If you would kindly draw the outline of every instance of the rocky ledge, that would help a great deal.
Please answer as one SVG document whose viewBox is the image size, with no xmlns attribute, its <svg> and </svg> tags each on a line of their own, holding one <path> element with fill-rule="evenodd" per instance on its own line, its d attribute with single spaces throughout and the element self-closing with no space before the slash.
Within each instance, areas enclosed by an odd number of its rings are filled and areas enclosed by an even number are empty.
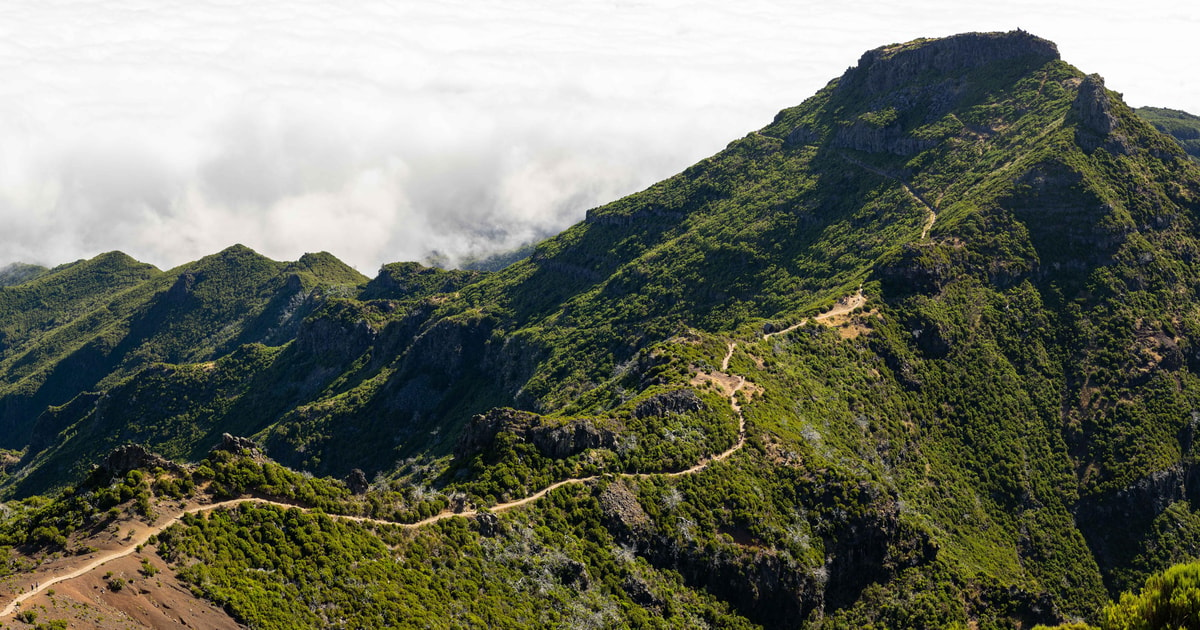
<svg viewBox="0 0 1200 630">
<path fill-rule="evenodd" d="M 475 416 L 463 432 L 456 445 L 455 453 L 458 458 L 466 458 L 489 448 L 501 432 L 511 433 L 532 444 L 545 456 L 553 458 L 565 458 L 591 448 L 615 448 L 617 440 L 617 432 L 596 427 L 592 419 L 576 419 L 563 424 L 547 425 L 544 418 L 537 414 L 508 408 L 496 408 L 484 414 Z"/>
</svg>

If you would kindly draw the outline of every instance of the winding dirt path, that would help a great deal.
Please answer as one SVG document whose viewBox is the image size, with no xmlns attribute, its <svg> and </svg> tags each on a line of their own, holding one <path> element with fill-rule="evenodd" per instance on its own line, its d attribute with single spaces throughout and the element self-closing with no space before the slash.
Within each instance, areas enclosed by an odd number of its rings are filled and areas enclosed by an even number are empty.
<svg viewBox="0 0 1200 630">
<path fill-rule="evenodd" d="M 0 619 L 14 614 L 23 602 L 62 582 L 82 576 L 114 560 L 131 555 L 151 538 L 178 522 L 186 515 L 234 507 L 244 503 L 255 503 L 286 508 L 310 509 L 300 505 L 258 497 L 245 497 L 220 502 L 189 507 L 163 521 L 140 530 L 126 540 L 123 547 L 97 553 L 84 564 L 68 572 L 36 581 L 29 589 L 15 596 L 0 612 Z M 745 419 L 736 395 L 748 385 L 744 377 L 723 374 L 722 388 L 739 420 L 738 439 L 729 449 L 702 460 L 690 468 L 670 473 L 622 473 L 614 476 L 629 478 L 646 478 L 656 476 L 676 477 L 698 473 L 714 462 L 723 461 L 745 445 Z M 454 511 L 446 510 L 428 518 L 412 523 L 403 523 L 361 516 L 327 514 L 330 518 L 411 529 L 417 529 L 451 517 L 475 517 L 481 512 L 477 510 Z M 599 479 L 597 475 L 562 480 L 526 497 L 492 506 L 487 510 L 493 513 L 511 510 L 534 502 L 551 492 L 566 485 L 587 483 Z M 736 346 L 736 342 L 730 342 L 721 364 L 721 372 L 727 370 Z"/>
<path fill-rule="evenodd" d="M 896 182 L 902 187 L 912 200 L 927 211 L 928 215 L 922 229 L 920 240 L 926 240 L 937 219 L 937 213 L 933 206 L 917 193 L 901 178 L 891 173 L 855 159 L 842 153 L 841 158 L 866 170 Z"/>
<path fill-rule="evenodd" d="M 109 562 L 132 554 L 152 536 L 159 534 L 165 529 L 176 523 L 186 515 L 218 509 L 231 507 L 248 502 L 256 502 L 290 507 L 294 506 L 258 498 L 247 497 L 210 504 L 194 506 L 181 511 L 159 525 L 154 525 L 142 530 L 127 540 L 127 546 L 121 548 L 98 553 L 84 565 L 65 574 L 49 577 L 44 581 L 38 581 L 37 586 L 16 596 L 0 613 L 0 618 L 7 617 L 15 612 L 20 603 L 61 582 L 81 576 Z"/>
<path fill-rule="evenodd" d="M 813 321 L 823 321 L 831 318 L 850 314 L 856 309 L 866 304 L 867 300 L 860 286 L 856 293 L 839 299 L 831 309 L 813 317 Z M 762 340 L 766 341 L 772 337 L 789 333 L 805 325 L 810 319 L 805 318 L 792 325 L 778 331 L 762 334 Z M 728 365 L 723 365 L 723 371 Z"/>
<path fill-rule="evenodd" d="M 186 515 L 234 507 L 244 503 L 254 503 L 313 511 L 305 506 L 259 497 L 245 497 L 220 502 L 188 507 L 159 523 L 137 531 L 125 541 L 125 547 L 99 552 L 82 565 L 68 572 L 39 580 L 27 590 L 15 596 L 0 612 L 0 618 L 8 617 L 16 612 L 21 603 L 47 590 L 56 584 L 82 576 L 114 560 L 131 555 L 151 538 L 177 523 Z M 746 422 L 738 397 L 743 390 L 752 395 L 761 389 L 741 376 L 728 374 L 729 365 L 737 346 L 737 341 L 730 341 L 717 373 L 693 380 L 693 384 L 712 382 L 728 397 L 730 406 L 739 421 L 737 442 L 728 449 L 701 460 L 687 469 L 664 473 L 620 473 L 612 476 L 637 479 L 659 476 L 679 477 L 698 473 L 713 463 L 725 460 L 744 447 L 746 439 Z M 444 511 L 414 523 L 402 523 L 362 516 L 327 514 L 330 518 L 410 529 L 417 529 L 454 516 L 469 518 L 480 515 L 480 510 Z M 492 513 L 509 511 L 534 502 L 551 492 L 566 485 L 587 483 L 599 479 L 599 475 L 585 477 L 564 479 L 526 497 L 492 506 L 487 510 Z M 821 321 L 849 313 L 866 303 L 861 287 L 855 294 L 841 298 L 830 310 L 813 317 L 813 321 Z M 783 330 L 763 334 L 763 340 L 792 331 L 809 322 L 807 318 Z"/>
<path fill-rule="evenodd" d="M 261 497 L 244 497 L 225 501 L 188 507 L 159 523 L 140 529 L 127 539 L 122 547 L 97 553 L 81 566 L 60 575 L 47 576 L 44 581 L 39 580 L 27 590 L 15 596 L 0 612 L 0 619 L 14 614 L 23 602 L 62 582 L 82 576 L 114 560 L 131 555 L 151 538 L 178 522 L 187 515 L 234 507 L 244 503 L 254 503 L 313 511 L 305 506 Z M 713 463 L 725 460 L 744 447 L 746 439 L 746 422 L 738 397 L 743 390 L 752 395 L 761 389 L 741 376 L 728 374 L 729 365 L 737 346 L 737 341 L 730 341 L 717 373 L 704 375 L 703 379 L 693 380 L 693 384 L 712 382 L 728 397 L 730 406 L 739 421 L 737 442 L 728 449 L 701 460 L 687 469 L 664 473 L 620 473 L 612 476 L 637 479 L 659 476 L 679 477 L 698 473 Z M 469 518 L 480 515 L 480 510 L 444 511 L 414 523 L 402 523 L 362 516 L 327 514 L 330 518 L 410 529 L 417 529 L 454 516 Z M 599 475 L 585 477 L 564 479 L 526 497 L 492 506 L 487 510 L 492 513 L 504 512 L 530 504 L 559 488 L 567 485 L 587 483 L 599 479 Z M 866 303 L 861 287 L 855 294 L 841 298 L 830 310 L 813 317 L 814 322 L 848 314 Z M 807 318 L 783 330 L 763 334 L 763 340 L 792 331 L 808 322 Z"/>
</svg>

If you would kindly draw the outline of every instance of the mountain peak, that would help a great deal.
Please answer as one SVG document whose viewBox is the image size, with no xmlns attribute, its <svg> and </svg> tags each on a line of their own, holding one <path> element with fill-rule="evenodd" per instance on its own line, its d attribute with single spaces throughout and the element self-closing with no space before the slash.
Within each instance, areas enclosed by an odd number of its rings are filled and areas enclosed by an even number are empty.
<svg viewBox="0 0 1200 630">
<path fill-rule="evenodd" d="M 847 70 L 840 81 L 840 86 L 863 86 L 871 93 L 889 92 L 915 79 L 926 72 L 945 74 L 965 71 L 998 62 L 1027 58 L 1042 62 L 1060 59 L 1057 47 L 1054 43 L 1021 30 L 1008 32 L 968 33 L 937 39 L 920 39 L 905 43 L 886 46 L 867 51 L 860 58 L 857 65 Z"/>
</svg>

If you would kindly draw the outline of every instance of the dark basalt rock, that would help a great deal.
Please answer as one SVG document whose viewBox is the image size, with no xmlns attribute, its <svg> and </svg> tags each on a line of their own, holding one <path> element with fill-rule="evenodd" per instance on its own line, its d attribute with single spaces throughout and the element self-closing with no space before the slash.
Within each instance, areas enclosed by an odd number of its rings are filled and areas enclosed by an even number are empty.
<svg viewBox="0 0 1200 630">
<path fill-rule="evenodd" d="M 555 426 L 546 426 L 538 414 L 506 408 L 496 408 L 487 413 L 475 416 L 462 433 L 456 445 L 455 453 L 458 458 L 465 458 L 485 450 L 492 444 L 500 432 L 512 433 L 535 446 L 545 455 L 552 458 L 564 458 L 591 448 L 615 448 L 617 435 L 612 431 L 595 427 L 589 419 L 581 419 Z"/>
<path fill-rule="evenodd" d="M 843 148 L 872 153 L 889 153 L 904 157 L 909 157 L 938 145 L 937 141 L 912 137 L 896 126 L 877 128 L 857 120 L 854 124 L 839 128 L 834 138 L 834 147 Z"/>
<path fill-rule="evenodd" d="M 1077 96 L 1073 104 L 1073 108 L 1080 118 L 1081 125 L 1089 131 L 1103 136 L 1111 133 L 1117 128 L 1118 120 L 1112 111 L 1112 106 L 1107 93 L 1103 78 L 1096 74 L 1090 74 L 1083 79 L 1079 87 Z"/>
<path fill-rule="evenodd" d="M 657 611 L 661 611 L 665 602 L 654 593 L 647 582 L 638 576 L 631 574 L 625 580 L 622 587 L 632 600 L 640 606 Z"/>
<path fill-rule="evenodd" d="M 149 451 L 143 445 L 127 444 L 113 450 L 93 472 L 93 478 L 107 479 L 122 477 L 131 471 L 158 468 L 174 472 L 183 472 L 183 467 L 178 464 Z"/>
<path fill-rule="evenodd" d="M 842 122 L 833 135 L 831 147 L 872 153 L 910 157 L 938 145 L 939 139 L 914 137 L 910 132 L 915 126 L 936 121 L 956 107 L 968 87 L 964 73 L 998 63 L 1025 63 L 1036 66 L 1059 58 L 1056 45 L 1019 30 L 1006 33 L 968 33 L 947 38 L 879 48 L 864 53 L 855 66 L 847 70 L 839 80 L 833 94 L 834 100 L 841 100 L 855 111 L 864 110 L 878 114 L 891 113 L 890 119 L 872 121 L 865 118 L 855 118 Z M 798 127 L 787 136 L 790 144 L 807 144 L 813 138 Z"/>
<path fill-rule="evenodd" d="M 354 495 L 362 495 L 366 493 L 369 488 L 369 482 L 364 472 L 358 468 L 354 468 L 344 480 L 348 487 Z"/>
<path fill-rule="evenodd" d="M 568 560 L 554 568 L 554 573 L 559 582 L 567 586 L 575 588 L 579 590 L 585 590 L 590 586 L 591 580 L 585 565 L 581 562 L 574 560 Z"/>
<path fill-rule="evenodd" d="M 498 516 L 489 512 L 483 512 L 478 514 L 474 520 L 475 525 L 480 535 L 489 538 L 494 537 L 505 530 Z"/>
<path fill-rule="evenodd" d="M 618 481 L 610 484 L 600 493 L 599 501 L 606 527 L 615 533 L 618 537 L 626 539 L 635 539 L 640 538 L 649 533 L 652 524 L 649 517 L 643 509 L 634 493 L 625 482 Z"/>
<path fill-rule="evenodd" d="M 949 75 L 1003 61 L 1025 57 L 1041 62 L 1059 59 L 1059 53 L 1054 43 L 1020 30 L 1001 33 L 967 33 L 907 46 L 887 46 L 868 51 L 861 56 L 857 64 L 843 75 L 838 89 L 848 86 L 863 86 L 872 94 L 892 92 L 916 81 L 924 74 Z"/>
<path fill-rule="evenodd" d="M 486 413 L 474 416 L 469 424 L 465 427 L 456 444 L 455 451 L 456 457 L 465 458 L 482 451 L 492 444 L 499 432 L 507 428 L 528 426 L 534 424 L 538 418 L 537 414 L 508 408 L 497 408 Z"/>
<path fill-rule="evenodd" d="M 1074 507 L 1075 521 L 1098 563 L 1110 589 L 1127 588 L 1132 585 L 1114 583 L 1111 570 L 1116 567 L 1127 566 L 1138 551 L 1138 541 L 1144 540 L 1153 527 L 1154 519 L 1164 512 L 1173 502 L 1186 501 L 1194 508 L 1200 504 L 1200 467 L 1195 464 L 1179 464 L 1151 473 L 1122 489 L 1085 498 Z"/>
<path fill-rule="evenodd" d="M 640 419 L 648 417 L 688 413 L 702 410 L 706 407 L 704 403 L 692 389 L 679 389 L 652 396 L 638 404 L 633 411 L 633 415 Z"/>
<path fill-rule="evenodd" d="M 185 303 L 192 294 L 195 286 L 199 281 L 203 280 L 203 275 L 193 272 L 185 272 L 179 276 L 164 296 L 164 302 L 177 305 Z"/>
<path fill-rule="evenodd" d="M 334 357 L 346 360 L 358 357 L 371 347 L 378 337 L 379 333 L 369 322 L 353 313 L 343 312 L 351 309 L 344 306 L 339 312 L 328 313 L 307 319 L 301 325 L 296 340 L 296 347 L 299 352 L 310 355 Z"/>
<path fill-rule="evenodd" d="M 240 454 L 244 451 L 249 451 L 252 453 L 260 453 L 261 449 L 257 443 L 249 438 L 234 436 L 228 433 L 223 433 L 221 443 L 212 448 L 212 452 L 224 451 L 236 454 Z"/>
<path fill-rule="evenodd" d="M 1113 153 L 1127 155 L 1132 151 L 1125 137 L 1116 133 L 1120 119 L 1113 113 L 1113 106 L 1104 84 L 1104 79 L 1095 73 L 1085 77 L 1080 84 L 1076 98 L 1072 105 L 1072 113 L 1078 117 L 1079 124 L 1076 133 L 1076 142 L 1086 151 L 1092 151 L 1102 147 Z"/>
</svg>

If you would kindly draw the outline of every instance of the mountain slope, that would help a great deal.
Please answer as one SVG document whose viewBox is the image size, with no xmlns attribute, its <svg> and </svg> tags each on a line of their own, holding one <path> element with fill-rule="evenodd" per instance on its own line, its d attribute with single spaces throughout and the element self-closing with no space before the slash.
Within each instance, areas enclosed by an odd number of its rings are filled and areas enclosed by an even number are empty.
<svg viewBox="0 0 1200 630">
<path fill-rule="evenodd" d="M 1200 117 L 1186 112 L 1164 108 L 1148 107 L 1141 107 L 1136 110 L 1138 115 L 1154 125 L 1156 129 L 1175 138 L 1193 158 L 1200 159 Z"/>
<path fill-rule="evenodd" d="M 483 607 L 462 593 L 552 594 L 561 605 L 526 624 L 552 626 L 594 611 L 598 621 L 688 625 L 681 613 L 772 627 L 942 627 L 953 624 L 1001 627 L 1093 616 L 1110 594 L 1200 550 L 1194 436 L 1200 371 L 1200 169 L 1175 142 L 1130 110 L 1101 80 L 1061 61 L 1053 44 L 1019 31 L 915 41 L 876 49 L 808 100 L 679 175 L 588 213 L 585 221 L 536 246 L 529 257 L 489 274 L 389 264 L 368 284 L 327 257 L 283 265 L 238 248 L 128 286 L 129 306 L 117 299 L 106 310 L 120 314 L 99 368 L 71 389 L 75 400 L 4 393 L 4 404 L 42 411 L 35 427 L 11 440 L 27 452 L 5 487 L 22 496 L 79 479 L 112 445 L 138 440 L 176 459 L 199 459 L 225 431 L 256 437 L 269 457 L 313 473 L 352 476 L 370 486 L 361 499 L 321 507 L 414 521 L 453 504 L 497 505 L 574 478 L 526 511 L 443 521 L 412 539 L 393 540 L 399 559 L 446 554 L 422 599 L 371 608 L 372 619 L 453 617 L 464 624 L 536 614 L 491 600 Z M 255 589 L 279 589 L 329 605 L 305 624 L 354 623 L 356 610 L 336 584 L 364 579 L 350 565 L 304 589 L 248 559 L 214 558 L 231 531 L 270 532 L 274 514 L 242 512 L 183 523 L 163 555 L 244 622 L 271 625 Z M 48 321 L 46 339 L 83 338 L 109 319 L 54 328 L 56 305 L 32 321 L 7 310 L 0 323 L 23 335 Z M 354 558 L 392 562 L 356 530 Z M 52 371 L 75 355 L 55 350 L 36 366 Z M 54 273 L 0 291 L 46 286 Z M 383 570 L 417 580 L 411 563 Z M 30 348 L 74 348 L 30 337 Z M 99 308 L 82 295 L 78 312 Z"/>
</svg>

